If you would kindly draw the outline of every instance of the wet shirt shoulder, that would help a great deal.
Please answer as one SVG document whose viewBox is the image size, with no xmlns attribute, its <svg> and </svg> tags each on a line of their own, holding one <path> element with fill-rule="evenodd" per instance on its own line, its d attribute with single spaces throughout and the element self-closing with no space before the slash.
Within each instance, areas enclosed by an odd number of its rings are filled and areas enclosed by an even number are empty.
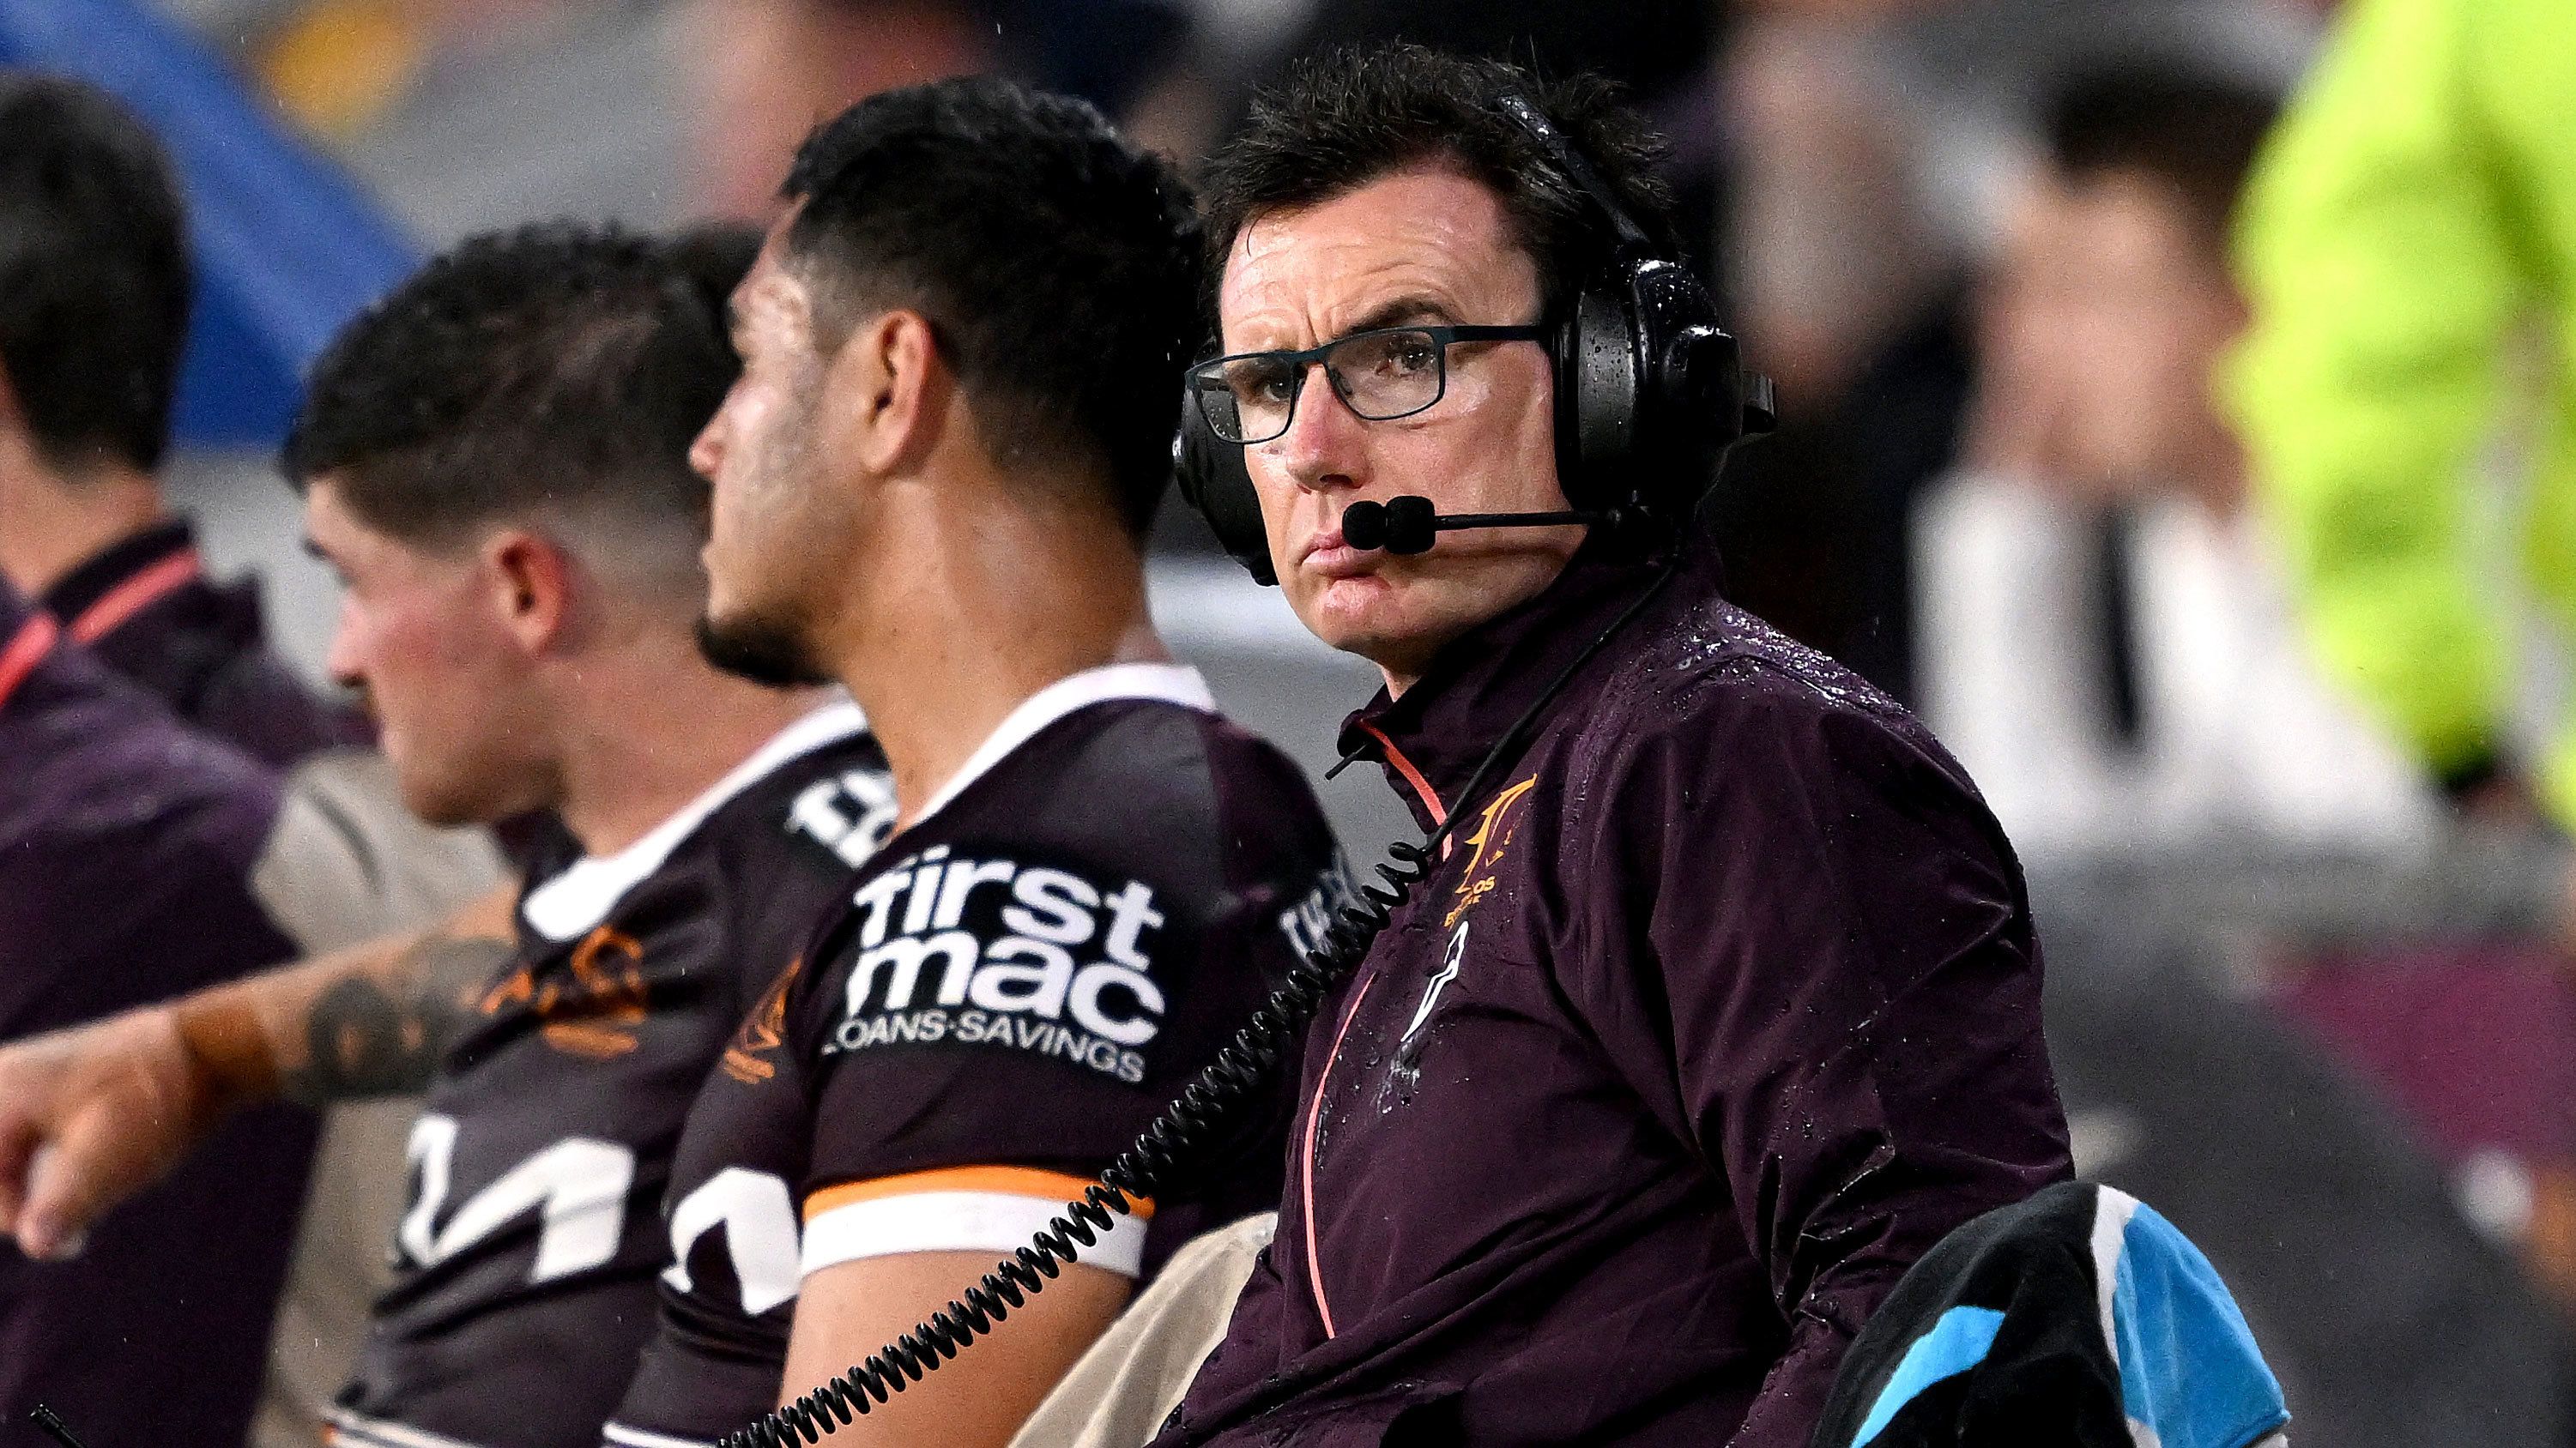
<svg viewBox="0 0 2576 1448">
<path fill-rule="evenodd" d="M 731 1035 L 833 901 L 893 816 L 882 756 L 850 706 L 835 706 L 795 724 L 694 805 L 615 857 L 539 861 L 521 903 L 516 957 L 467 1002 L 479 1020 L 444 1060 L 410 1141 L 412 1191 L 395 1240 L 397 1271 L 336 1424 L 345 1443 L 417 1445 L 424 1434 L 476 1445 L 591 1445 L 653 1320 L 654 1277 L 665 1261 L 659 1212 L 683 1118 Z"/>
<path fill-rule="evenodd" d="M 693 1112 L 674 1186 L 663 1326 L 608 1437 L 624 1445 L 713 1441 L 776 1403 L 795 1296 L 805 1275 L 850 1262 L 921 1251 L 1010 1252 L 1047 1224 L 1207 1062 L 1283 974 L 1335 877 L 1330 837 L 1300 773 L 1280 754 L 1210 713 L 1194 674 L 1155 667 L 1075 676 L 986 752 L 863 872 L 797 972 L 752 1016 Z M 1189 1234 L 1276 1203 L 1284 1101 L 1270 1099 L 1218 1146 L 1202 1179 L 1111 1233 L 1084 1260 L 1130 1276 L 1147 1276 Z"/>
</svg>

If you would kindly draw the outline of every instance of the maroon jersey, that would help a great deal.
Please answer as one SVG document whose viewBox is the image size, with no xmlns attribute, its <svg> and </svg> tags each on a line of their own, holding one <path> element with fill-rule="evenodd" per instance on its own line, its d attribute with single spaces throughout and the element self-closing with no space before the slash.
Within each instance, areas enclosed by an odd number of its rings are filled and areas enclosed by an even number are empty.
<svg viewBox="0 0 2576 1448">
<path fill-rule="evenodd" d="M 1194 672 L 1166 666 L 1113 666 L 1070 677 L 1029 700 L 859 877 L 845 903 L 751 1018 L 692 1111 L 673 1182 L 661 1327 L 606 1437 L 623 1448 L 707 1443 L 776 1405 L 791 1314 L 803 1275 L 844 1262 L 919 1251 L 1008 1252 L 1027 1243 L 1207 1063 L 1283 974 L 1335 872 L 1329 833 L 1300 772 L 1275 750 L 1216 717 Z M 1177 1191 L 1110 1233 L 1082 1260 L 1133 1276 L 1148 1276 L 1188 1235 L 1277 1202 L 1285 1093 L 1247 1114 Z"/>
<path fill-rule="evenodd" d="M 207 578 L 189 526 L 174 520 L 154 525 L 98 553 L 61 578 L 40 601 L 74 641 L 91 650 L 102 663 L 161 698 L 181 718 L 272 765 L 285 766 L 333 747 L 367 747 L 374 734 L 357 709 L 315 695 L 267 646 L 256 586 L 248 579 L 219 584 Z"/>
<path fill-rule="evenodd" d="M 466 1444 L 489 1448 L 592 1448 L 654 1320 L 654 1277 L 666 1261 L 658 1212 L 686 1109 L 769 975 L 753 965 L 786 957 L 892 823 L 893 801 L 881 754 L 855 708 L 843 702 L 810 715 L 763 746 L 697 801 L 615 856 L 571 860 L 568 848 L 533 864 L 519 910 L 519 952 L 471 1003 L 482 1018 L 444 1058 L 411 1139 L 411 1196 L 395 1237 L 396 1273 L 334 1422 L 341 1443 L 381 1448 Z"/>
<path fill-rule="evenodd" d="M 1461 811 L 1454 842 L 1310 1032 L 1282 1219 L 1223 1340 L 1157 1444 L 1353 1448 L 1384 1443 L 1804 1446 L 1844 1348 L 1908 1265 L 1955 1226 L 2070 1173 L 2065 1132 L 2041 1033 L 2039 956 L 2017 863 L 1968 781 L 1922 727 L 1856 677 L 1721 601 L 1710 569 L 1690 564 L 1549 703 L 1530 743 L 1468 799 L 1458 793 L 1508 727 L 1647 587 L 1647 569 L 1580 557 L 1547 593 L 1461 639 L 1397 702 L 1382 697 L 1350 722 L 1344 745 L 1378 760 L 1427 825 Z"/>
</svg>

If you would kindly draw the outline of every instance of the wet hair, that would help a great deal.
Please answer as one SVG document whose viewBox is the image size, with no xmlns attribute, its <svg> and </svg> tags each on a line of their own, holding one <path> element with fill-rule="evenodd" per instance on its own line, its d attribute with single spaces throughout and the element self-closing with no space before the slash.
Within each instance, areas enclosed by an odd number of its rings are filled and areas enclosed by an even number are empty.
<svg viewBox="0 0 2576 1448">
<path fill-rule="evenodd" d="M 2263 143 L 2280 118 L 2283 98 L 2276 87 L 2177 62 L 2144 57 L 2091 61 L 2062 78 L 2042 104 L 2042 127 L 2052 165 L 2068 182 L 2079 184 L 2115 173 L 2139 173 L 2169 185 L 2187 207 L 2194 237 L 2214 253 L 2224 249 L 2235 209 Z"/>
<path fill-rule="evenodd" d="M 42 457 L 65 469 L 101 454 L 138 469 L 155 469 L 164 455 L 186 331 L 191 284 L 182 205 L 163 148 L 139 119 L 109 95 L 75 80 L 23 72 L 0 72 L 0 243 L 0 367 Z"/>
<path fill-rule="evenodd" d="M 1133 538 L 1144 536 L 1168 481 L 1181 375 L 1197 337 L 1198 230 L 1190 191 L 1176 170 L 1123 137 L 1088 103 L 975 77 L 898 89 L 864 100 L 810 134 L 796 157 L 783 191 L 799 207 L 785 235 L 786 263 L 815 290 L 821 345 L 835 350 L 870 312 L 907 307 L 928 319 L 940 354 L 968 398 L 985 450 L 1012 471 L 1101 488 Z"/>
<path fill-rule="evenodd" d="M 1205 177 L 1211 270 L 1221 274 L 1226 252 L 1243 228 L 1265 213 L 1323 203 L 1400 171 L 1427 164 L 1451 165 L 1496 193 L 1517 244 L 1534 259 L 1551 313 L 1567 301 L 1607 256 L 1610 238 L 1594 207 L 1539 143 L 1498 106 L 1506 96 L 1520 96 L 1549 118 L 1657 245 L 1679 255 L 1671 190 L 1656 172 L 1667 150 L 1612 83 L 1590 74 L 1553 82 L 1505 61 L 1451 55 L 1410 44 L 1341 48 L 1300 62 L 1254 98 L 1245 126 L 1211 159 Z"/>
<path fill-rule="evenodd" d="M 756 257 L 760 237 L 747 227 L 709 227 L 662 239 L 616 228 L 554 222 L 471 238 L 436 259 L 341 331 L 314 366 L 307 399 L 285 445 L 281 465 L 298 488 L 327 473 L 350 510 L 375 529 L 418 543 L 438 543 L 490 522 L 578 514 L 595 519 L 704 528 L 710 492 L 686 456 L 740 370 L 722 316 L 727 297 Z"/>
</svg>

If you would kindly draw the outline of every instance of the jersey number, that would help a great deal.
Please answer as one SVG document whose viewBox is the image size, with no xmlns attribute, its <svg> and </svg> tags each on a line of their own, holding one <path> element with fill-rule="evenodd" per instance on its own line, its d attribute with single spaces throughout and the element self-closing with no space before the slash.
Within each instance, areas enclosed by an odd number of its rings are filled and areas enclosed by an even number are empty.
<svg viewBox="0 0 2576 1448">
<path fill-rule="evenodd" d="M 414 1201 L 396 1230 L 398 1251 L 413 1267 L 426 1268 L 446 1261 L 534 1209 L 543 1217 L 529 1282 L 542 1283 L 607 1264 L 615 1257 L 625 1217 L 625 1200 L 634 1177 L 634 1155 L 628 1147 L 593 1139 L 569 1138 L 531 1156 L 463 1203 L 443 1228 L 436 1224 L 449 1194 L 458 1128 L 455 1118 L 425 1113 L 415 1124 L 407 1150 L 417 1183 Z"/>
<path fill-rule="evenodd" d="M 727 1168 L 691 1192 L 670 1216 L 673 1264 L 662 1276 L 667 1285 L 684 1293 L 695 1290 L 688 1264 L 692 1247 L 709 1231 L 722 1225 L 745 1316 L 755 1317 L 797 1296 L 800 1283 L 799 1238 L 794 1209 L 787 1187 L 778 1177 L 741 1168 Z"/>
</svg>

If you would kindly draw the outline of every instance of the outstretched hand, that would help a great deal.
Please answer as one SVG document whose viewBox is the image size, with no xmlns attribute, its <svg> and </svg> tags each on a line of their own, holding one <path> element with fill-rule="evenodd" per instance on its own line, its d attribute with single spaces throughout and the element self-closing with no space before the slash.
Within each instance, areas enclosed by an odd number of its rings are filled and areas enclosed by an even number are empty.
<svg viewBox="0 0 2576 1448">
<path fill-rule="evenodd" d="M 156 1005 L 0 1048 L 0 1233 L 13 1236 L 28 1257 L 46 1261 L 76 1255 L 86 1231 L 101 1215 L 164 1176 L 213 1125 L 218 1112 L 204 1068 L 186 1044 L 173 1009 Z"/>
</svg>

